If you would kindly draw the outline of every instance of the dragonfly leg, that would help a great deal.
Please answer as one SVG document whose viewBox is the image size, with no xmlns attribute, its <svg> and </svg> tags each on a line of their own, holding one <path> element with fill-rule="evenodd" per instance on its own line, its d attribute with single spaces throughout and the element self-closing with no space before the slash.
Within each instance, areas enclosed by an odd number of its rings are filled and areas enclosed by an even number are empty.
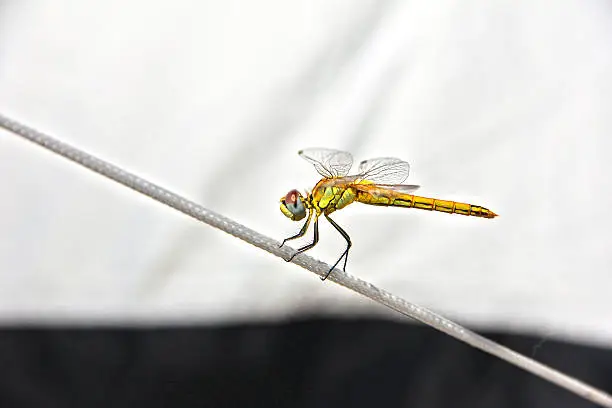
<svg viewBox="0 0 612 408">
<path fill-rule="evenodd" d="M 321 280 L 325 280 L 344 257 L 344 261 L 343 270 L 345 270 L 348 258 L 348 254 L 351 247 L 352 243 L 348 234 L 333 220 L 326 214 L 324 215 L 332 225 L 343 237 L 347 241 L 347 246 L 345 250 L 340 257 L 327 273 Z"/>
<path fill-rule="evenodd" d="M 314 226 L 314 235 L 313 242 L 302 247 L 296 250 L 296 252 L 287 260 L 285 261 L 289 262 L 297 255 L 308 250 L 312 248 L 317 244 L 319 240 L 318 221 L 318 215 L 315 219 Z"/>
<path fill-rule="evenodd" d="M 287 238 L 283 240 L 280 246 L 278 247 L 280 248 L 288 241 L 302 237 L 306 232 L 311 221 L 313 211 L 309 210 L 308 216 L 306 221 L 300 230 L 297 234 Z"/>
</svg>

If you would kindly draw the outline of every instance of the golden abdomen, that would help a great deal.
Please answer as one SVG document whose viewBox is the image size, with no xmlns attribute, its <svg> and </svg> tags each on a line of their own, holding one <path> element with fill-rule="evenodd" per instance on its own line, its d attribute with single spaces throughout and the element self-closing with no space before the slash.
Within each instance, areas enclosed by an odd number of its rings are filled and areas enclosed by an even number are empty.
<svg viewBox="0 0 612 408">
<path fill-rule="evenodd" d="M 438 199 L 398 193 L 391 191 L 384 194 L 374 194 L 362 191 L 357 191 L 356 200 L 365 204 L 385 206 L 394 206 L 412 208 L 471 216 L 487 218 L 492 218 L 498 215 L 493 212 L 483 207 L 470 204 Z"/>
</svg>

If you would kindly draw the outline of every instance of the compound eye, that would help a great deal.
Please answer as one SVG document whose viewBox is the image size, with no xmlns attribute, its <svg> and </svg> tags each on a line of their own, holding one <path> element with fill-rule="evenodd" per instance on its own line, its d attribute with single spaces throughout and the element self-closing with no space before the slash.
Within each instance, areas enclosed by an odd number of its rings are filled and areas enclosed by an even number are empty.
<svg viewBox="0 0 612 408">
<path fill-rule="evenodd" d="M 283 204 L 292 216 L 290 218 L 295 221 L 300 220 L 304 218 L 306 214 L 306 210 L 303 202 L 302 201 L 302 197 L 298 191 L 294 189 L 288 192 L 283 201 Z"/>
<path fill-rule="evenodd" d="M 300 198 L 300 194 L 296 189 L 292 189 L 294 190 L 289 191 L 285 197 L 284 201 L 286 205 L 295 205 L 298 201 Z"/>
</svg>

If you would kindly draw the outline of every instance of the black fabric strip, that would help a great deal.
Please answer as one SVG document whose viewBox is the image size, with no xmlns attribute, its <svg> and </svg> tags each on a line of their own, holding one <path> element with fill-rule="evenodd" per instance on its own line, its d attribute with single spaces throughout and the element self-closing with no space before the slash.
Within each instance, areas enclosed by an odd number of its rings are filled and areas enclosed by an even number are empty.
<svg viewBox="0 0 612 408">
<path fill-rule="evenodd" d="M 578 397 L 525 372 L 426 327 L 376 320 L 311 319 L 277 324 L 142 329 L 130 328 L 51 329 L 45 328 L 6 328 L 0 331 L 0 407 L 40 408 L 45 407 L 316 407 L 414 407 L 527 408 L 532 407 L 571 408 L 595 406 Z M 535 351 L 537 359 L 605 390 L 612 391 L 612 351 L 531 337 L 494 333 L 483 334 L 515 350 L 530 355 Z"/>
</svg>

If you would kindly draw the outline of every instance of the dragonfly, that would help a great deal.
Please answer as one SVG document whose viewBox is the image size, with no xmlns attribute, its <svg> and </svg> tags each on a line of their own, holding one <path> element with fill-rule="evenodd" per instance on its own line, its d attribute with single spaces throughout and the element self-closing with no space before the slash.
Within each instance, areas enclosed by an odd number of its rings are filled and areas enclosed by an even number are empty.
<svg viewBox="0 0 612 408">
<path fill-rule="evenodd" d="M 420 186 L 402 183 L 408 178 L 410 167 L 408 162 L 392 157 L 381 157 L 362 161 L 358 167 L 358 174 L 348 175 L 353 163 L 353 156 L 345 151 L 323 148 L 310 148 L 298 151 L 299 156 L 311 163 L 323 178 L 306 195 L 302 195 L 297 189 L 293 189 L 280 199 L 280 210 L 285 216 L 294 221 L 306 220 L 298 233 L 283 240 L 280 247 L 288 241 L 303 237 L 306 233 L 314 216 L 314 232 L 312 242 L 297 249 L 286 262 L 290 262 L 297 255 L 315 247 L 319 240 L 318 221 L 322 214 L 347 242 L 346 248 L 327 274 L 320 279 L 325 280 L 340 262 L 344 258 L 343 270 L 345 271 L 349 253 L 352 243 L 349 236 L 329 215 L 355 202 L 372 205 L 412 208 L 484 218 L 493 218 L 498 215 L 490 210 L 481 206 L 458 202 L 418 196 L 413 194 Z"/>
</svg>

